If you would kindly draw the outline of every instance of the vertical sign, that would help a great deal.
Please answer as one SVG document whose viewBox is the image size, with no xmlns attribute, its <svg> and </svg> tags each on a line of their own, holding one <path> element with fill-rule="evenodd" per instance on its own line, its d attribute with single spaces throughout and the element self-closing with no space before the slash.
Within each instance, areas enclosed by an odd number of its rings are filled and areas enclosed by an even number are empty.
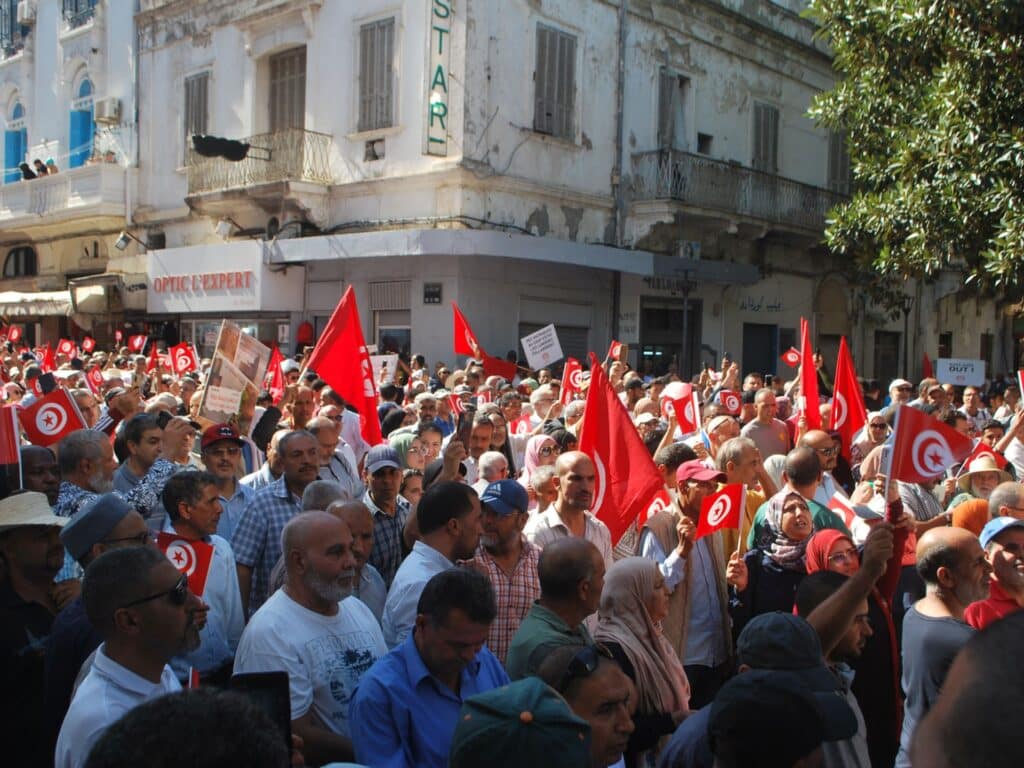
<svg viewBox="0 0 1024 768">
<path fill-rule="evenodd" d="M 426 115 L 426 131 L 425 154 L 440 156 L 447 156 L 448 135 L 449 95 L 448 79 L 450 60 L 452 8 L 452 0 L 429 0 L 431 8 L 429 28 Z"/>
</svg>

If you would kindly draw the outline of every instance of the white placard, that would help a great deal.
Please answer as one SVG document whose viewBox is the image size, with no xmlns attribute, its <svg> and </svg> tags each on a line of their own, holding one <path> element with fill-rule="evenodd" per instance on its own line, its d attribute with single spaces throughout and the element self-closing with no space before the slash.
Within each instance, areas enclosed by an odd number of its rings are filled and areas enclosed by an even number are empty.
<svg viewBox="0 0 1024 768">
<path fill-rule="evenodd" d="M 952 384 L 958 386 L 980 386 L 984 384 L 985 378 L 985 360 L 941 358 L 936 361 L 935 371 L 937 379 L 942 383 Z"/>
<path fill-rule="evenodd" d="M 393 383 L 395 374 L 398 364 L 398 354 L 391 354 L 389 355 L 370 355 L 374 378 L 378 386 L 387 383 Z"/>
<path fill-rule="evenodd" d="M 563 353 L 559 342 L 554 324 L 550 324 L 521 339 L 522 344 L 530 367 L 535 370 L 546 367 L 563 358 Z"/>
</svg>

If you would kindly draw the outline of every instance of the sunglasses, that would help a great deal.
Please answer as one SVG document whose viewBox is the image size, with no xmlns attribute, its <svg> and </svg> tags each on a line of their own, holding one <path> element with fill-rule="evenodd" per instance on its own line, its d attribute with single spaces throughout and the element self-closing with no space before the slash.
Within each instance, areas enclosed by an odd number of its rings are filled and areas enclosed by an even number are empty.
<svg viewBox="0 0 1024 768">
<path fill-rule="evenodd" d="M 873 423 L 868 426 L 873 429 L 883 429 L 887 428 L 887 424 L 885 423 Z"/>
<path fill-rule="evenodd" d="M 819 453 L 829 457 L 834 456 L 838 454 L 838 448 L 834 447 L 827 448 L 820 448 L 814 450 Z"/>
<path fill-rule="evenodd" d="M 170 589 L 142 598 L 130 602 L 120 607 L 125 608 L 132 607 L 159 599 L 167 596 L 171 605 L 178 607 L 185 605 L 189 592 L 187 576 L 183 573 L 174 586 Z"/>
<path fill-rule="evenodd" d="M 143 546 L 153 542 L 156 538 L 153 533 L 148 530 L 144 532 L 131 537 L 124 537 L 102 540 L 101 543 L 108 544 L 112 544 L 124 542 L 132 542 L 138 545 Z"/>
<path fill-rule="evenodd" d="M 599 666 L 601 657 L 611 660 L 615 659 L 606 646 L 600 643 L 585 646 L 574 655 L 560 681 L 557 689 L 560 693 L 564 693 L 565 689 L 572 680 L 579 678 L 585 678 L 594 673 Z"/>
</svg>

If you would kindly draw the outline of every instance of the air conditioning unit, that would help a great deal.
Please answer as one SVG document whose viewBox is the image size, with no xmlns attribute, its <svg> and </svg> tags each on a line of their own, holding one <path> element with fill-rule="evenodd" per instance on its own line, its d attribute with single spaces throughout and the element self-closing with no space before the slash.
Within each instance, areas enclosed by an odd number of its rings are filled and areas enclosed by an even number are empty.
<svg viewBox="0 0 1024 768">
<path fill-rule="evenodd" d="M 36 20 L 36 9 L 34 0 L 20 0 L 17 4 L 17 14 L 16 12 L 17 23 L 22 26 L 30 26 L 34 24 Z"/>
<path fill-rule="evenodd" d="M 94 104 L 94 119 L 96 123 L 101 124 L 115 125 L 120 123 L 121 117 L 121 100 L 115 97 L 96 100 Z"/>
</svg>

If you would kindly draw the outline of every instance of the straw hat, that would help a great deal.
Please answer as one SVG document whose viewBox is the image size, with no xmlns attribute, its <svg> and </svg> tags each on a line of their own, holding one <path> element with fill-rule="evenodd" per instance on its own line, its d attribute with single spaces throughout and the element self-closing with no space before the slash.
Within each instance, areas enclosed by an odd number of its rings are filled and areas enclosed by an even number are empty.
<svg viewBox="0 0 1024 768">
<path fill-rule="evenodd" d="M 37 492 L 25 492 L 10 496 L 0 501 L 0 533 L 16 528 L 27 526 L 53 526 L 64 527 L 71 519 L 54 515 L 45 495 Z"/>
<path fill-rule="evenodd" d="M 997 472 L 1000 478 L 1000 483 L 1012 480 L 1013 479 L 1009 473 L 999 467 L 991 454 L 982 454 L 973 460 L 969 465 L 967 470 L 962 473 L 958 481 L 958 485 L 962 491 L 970 491 L 972 476 L 980 473 L 991 472 Z"/>
</svg>

